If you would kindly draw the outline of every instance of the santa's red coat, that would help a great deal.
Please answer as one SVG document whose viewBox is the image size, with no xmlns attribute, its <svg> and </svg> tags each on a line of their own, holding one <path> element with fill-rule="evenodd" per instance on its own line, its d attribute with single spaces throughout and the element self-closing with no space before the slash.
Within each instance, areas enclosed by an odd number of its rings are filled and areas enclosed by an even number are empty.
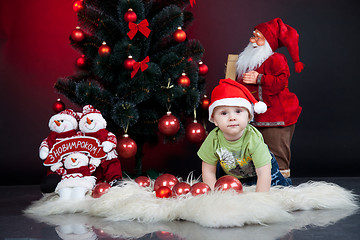
<svg viewBox="0 0 360 240">
<path fill-rule="evenodd" d="M 293 93 L 289 91 L 288 84 L 288 79 L 290 75 L 289 67 L 286 59 L 284 55 L 279 53 L 275 53 L 266 60 L 263 63 L 258 69 L 254 69 L 259 73 L 257 80 L 257 84 L 246 84 L 241 80 L 238 81 L 245 85 L 258 101 L 262 101 L 265 102 L 268 108 L 266 112 L 262 114 L 255 114 L 254 122 L 253 125 L 260 127 L 269 127 L 288 126 L 296 123 L 300 114 L 301 110 L 297 96 Z"/>
</svg>

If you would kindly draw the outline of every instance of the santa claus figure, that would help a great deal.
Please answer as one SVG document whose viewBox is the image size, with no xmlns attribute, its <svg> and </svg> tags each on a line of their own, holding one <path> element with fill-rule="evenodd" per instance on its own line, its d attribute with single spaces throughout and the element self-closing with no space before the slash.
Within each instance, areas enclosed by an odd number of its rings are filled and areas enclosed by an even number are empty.
<svg viewBox="0 0 360 240">
<path fill-rule="evenodd" d="M 62 160 L 51 166 L 51 170 L 57 173 L 62 176 L 61 180 L 56 187 L 55 192 L 59 194 L 59 200 L 83 200 L 87 192 L 92 190 L 94 186 L 96 181 L 95 177 L 90 175 L 95 171 L 97 165 L 100 163 L 100 159 L 91 159 L 89 162 L 89 158 L 86 154 L 78 152 L 73 152 L 64 157 L 63 163 Z"/>
<path fill-rule="evenodd" d="M 53 115 L 50 119 L 48 125 L 51 131 L 47 138 L 43 140 L 40 146 L 39 151 L 39 155 L 42 160 L 45 160 L 48 156 L 49 152 L 54 144 L 66 138 L 72 137 L 78 135 L 78 115 L 71 109 L 66 109 L 57 114 Z M 61 176 L 53 172 L 49 169 L 46 176 L 40 186 L 42 192 L 47 193 L 54 192 L 57 185 L 61 178 Z"/>
<path fill-rule="evenodd" d="M 102 160 L 99 166 L 94 174 L 97 178 L 97 182 L 106 182 L 113 186 L 120 184 L 122 180 L 122 174 L 121 165 L 116 151 L 117 141 L 116 136 L 112 133 L 106 130 L 107 122 L 103 117 L 100 111 L 91 106 L 92 105 L 87 105 L 83 107 L 83 111 L 79 123 L 79 128 L 83 136 L 88 136 L 93 137 L 99 140 L 104 152 L 107 153 L 106 159 Z"/>
<path fill-rule="evenodd" d="M 304 66 L 300 61 L 298 42 L 299 36 L 296 30 L 288 25 L 284 24 L 280 18 L 276 18 L 271 21 L 259 24 L 254 29 L 253 34 L 248 45 L 239 56 L 236 64 L 237 76 L 237 81 L 245 85 L 255 97 L 259 101 L 265 102 L 268 107 L 267 112 L 260 114 L 256 114 L 253 123 L 260 131 L 263 135 L 265 142 L 274 154 L 278 162 L 280 170 L 285 177 L 290 177 L 290 146 L 296 123 L 300 114 L 301 110 L 298 99 L 294 93 L 290 92 L 288 81 L 290 74 L 289 68 L 285 55 L 274 52 L 280 47 L 285 46 L 289 52 L 292 59 L 295 64 L 295 72 L 301 72 Z"/>
</svg>

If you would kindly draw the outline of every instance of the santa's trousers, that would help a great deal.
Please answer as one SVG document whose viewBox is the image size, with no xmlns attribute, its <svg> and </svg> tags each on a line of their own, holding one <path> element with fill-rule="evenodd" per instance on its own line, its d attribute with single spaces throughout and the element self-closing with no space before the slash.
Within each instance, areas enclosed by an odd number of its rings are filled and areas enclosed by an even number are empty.
<svg viewBox="0 0 360 240">
<path fill-rule="evenodd" d="M 257 128 L 262 134 L 265 142 L 268 146 L 271 152 L 274 154 L 279 166 L 279 170 L 290 170 L 291 152 L 290 146 L 295 129 L 295 124 L 285 127 L 259 127 Z"/>
</svg>

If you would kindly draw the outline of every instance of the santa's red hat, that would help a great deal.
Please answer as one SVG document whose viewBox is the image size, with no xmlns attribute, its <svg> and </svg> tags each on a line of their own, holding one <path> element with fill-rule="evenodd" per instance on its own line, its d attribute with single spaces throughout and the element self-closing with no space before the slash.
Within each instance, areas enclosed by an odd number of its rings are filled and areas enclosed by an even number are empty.
<svg viewBox="0 0 360 240">
<path fill-rule="evenodd" d="M 219 85 L 214 88 L 211 95 L 211 102 L 209 108 L 209 121 L 213 122 L 212 114 L 215 107 L 220 106 L 237 106 L 246 108 L 249 112 L 251 116 L 250 118 L 252 119 L 255 111 L 255 113 L 262 113 L 266 112 L 267 108 L 266 104 L 263 102 L 258 102 L 250 92 L 245 86 L 231 79 L 222 79 L 219 81 Z"/>
<path fill-rule="evenodd" d="M 54 120 L 63 119 L 68 121 L 72 123 L 74 129 L 77 129 L 78 125 L 79 118 L 76 112 L 75 112 L 71 109 L 65 109 L 57 114 L 52 116 L 49 121 L 49 129 Z"/>
<path fill-rule="evenodd" d="M 264 36 L 268 42 L 274 52 L 275 51 L 284 45 L 288 50 L 292 59 L 295 64 L 295 71 L 300 73 L 305 65 L 300 61 L 299 54 L 299 45 L 298 47 L 299 36 L 296 30 L 283 22 L 279 17 L 264 23 L 258 25 L 253 29 L 258 29 Z"/>
</svg>

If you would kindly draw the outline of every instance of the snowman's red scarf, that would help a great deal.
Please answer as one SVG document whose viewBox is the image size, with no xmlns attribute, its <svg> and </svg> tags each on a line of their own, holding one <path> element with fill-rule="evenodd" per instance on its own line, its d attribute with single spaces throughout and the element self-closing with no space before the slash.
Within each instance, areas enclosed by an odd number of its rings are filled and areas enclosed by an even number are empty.
<svg viewBox="0 0 360 240">
<path fill-rule="evenodd" d="M 60 133 L 59 133 L 52 131 L 47 138 L 48 145 L 50 150 L 56 142 L 59 141 L 58 139 L 71 137 L 76 135 L 77 131 L 75 130 L 71 130 L 66 132 Z"/>
<path fill-rule="evenodd" d="M 91 175 L 90 170 L 88 166 L 83 166 L 81 167 L 72 169 L 68 169 L 66 170 L 66 174 L 71 174 L 80 173 L 84 176 L 89 176 Z"/>
<path fill-rule="evenodd" d="M 101 129 L 96 132 L 92 133 L 84 133 L 86 137 L 87 136 L 93 137 L 99 140 L 100 142 L 101 143 L 107 140 L 108 135 L 109 131 L 105 129 Z"/>
</svg>

